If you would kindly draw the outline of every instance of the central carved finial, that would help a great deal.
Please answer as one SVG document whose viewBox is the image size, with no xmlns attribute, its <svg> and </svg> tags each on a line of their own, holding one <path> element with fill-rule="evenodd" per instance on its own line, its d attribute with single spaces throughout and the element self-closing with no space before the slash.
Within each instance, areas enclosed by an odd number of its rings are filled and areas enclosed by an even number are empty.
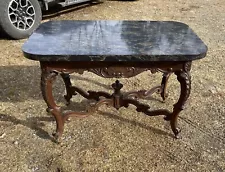
<svg viewBox="0 0 225 172">
<path fill-rule="evenodd" d="M 118 94 L 123 86 L 119 81 L 120 80 L 116 80 L 116 82 L 112 84 L 112 88 L 114 89 L 116 94 Z"/>
<path fill-rule="evenodd" d="M 122 102 L 123 96 L 120 91 L 123 86 L 119 81 L 120 80 L 116 80 L 116 82 L 112 84 L 112 88 L 114 89 L 114 93 L 112 94 L 113 98 L 113 103 L 115 108 L 118 109 L 122 106 Z"/>
</svg>

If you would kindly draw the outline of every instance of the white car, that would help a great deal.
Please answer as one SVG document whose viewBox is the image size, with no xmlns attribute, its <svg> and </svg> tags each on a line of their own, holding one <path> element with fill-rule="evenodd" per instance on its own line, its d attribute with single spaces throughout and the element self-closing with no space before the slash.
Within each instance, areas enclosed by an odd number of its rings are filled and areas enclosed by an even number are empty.
<svg viewBox="0 0 225 172">
<path fill-rule="evenodd" d="M 66 6 L 79 3 L 90 1 L 100 1 L 98 0 L 0 0 L 0 29 L 13 39 L 20 39 L 27 38 L 39 25 L 42 19 L 42 11 L 44 10 L 48 10 L 49 8 L 49 4 L 59 4 L 63 6 Z"/>
</svg>

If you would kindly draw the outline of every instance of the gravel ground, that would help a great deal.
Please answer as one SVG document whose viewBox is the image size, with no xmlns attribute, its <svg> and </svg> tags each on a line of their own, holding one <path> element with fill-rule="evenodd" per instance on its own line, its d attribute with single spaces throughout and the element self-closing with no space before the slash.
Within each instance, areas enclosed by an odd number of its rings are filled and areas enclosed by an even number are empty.
<svg viewBox="0 0 225 172">
<path fill-rule="evenodd" d="M 23 171 L 28 172 L 32 171 L 41 172 L 116 171 L 151 171 L 164 172 L 176 171 L 225 172 L 225 74 L 224 69 L 225 59 L 225 4 L 224 0 L 209 0 L 205 1 L 195 0 L 190 1 L 180 0 L 140 0 L 138 1 L 108 1 L 104 3 L 83 7 L 76 6 L 64 9 L 56 10 L 46 15 L 44 21 L 68 19 L 81 20 L 101 19 L 124 20 L 167 20 L 180 21 L 189 25 L 209 47 L 207 57 L 193 63 L 192 72 L 192 92 L 186 109 L 180 114 L 179 125 L 182 129 L 182 139 L 176 140 L 172 137 L 169 124 L 160 117 L 149 117 L 141 113 L 136 112 L 134 107 L 130 105 L 129 109 L 122 108 L 118 111 L 112 108 L 101 107 L 99 111 L 86 119 L 74 119 L 66 124 L 62 144 L 53 143 L 51 133 L 55 128 L 55 123 L 52 117 L 45 112 L 46 105 L 41 97 L 39 85 L 40 79 L 40 69 L 38 63 L 24 58 L 20 48 L 25 40 L 14 41 L 6 39 L 4 35 L 0 33 L 0 69 L 1 73 L 0 88 L 0 171 L 9 172 Z M 97 90 L 107 90 L 115 79 L 104 79 L 89 73 L 85 73 L 81 76 L 74 74 L 72 78 L 74 83 L 79 82 L 82 87 Z M 125 90 L 144 88 L 148 89 L 160 82 L 159 78 L 160 74 L 151 75 L 146 72 L 131 79 L 121 79 Z M 172 107 L 178 96 L 178 85 L 173 75 L 169 82 L 169 99 L 163 104 L 157 101 L 149 102 L 152 108 Z M 80 110 L 84 110 L 88 102 L 79 97 L 73 100 L 71 107 Z M 60 103 L 64 100 L 59 94 L 64 92 L 64 88 L 58 79 L 55 95 Z M 156 99 L 160 98 L 155 94 Z"/>
</svg>

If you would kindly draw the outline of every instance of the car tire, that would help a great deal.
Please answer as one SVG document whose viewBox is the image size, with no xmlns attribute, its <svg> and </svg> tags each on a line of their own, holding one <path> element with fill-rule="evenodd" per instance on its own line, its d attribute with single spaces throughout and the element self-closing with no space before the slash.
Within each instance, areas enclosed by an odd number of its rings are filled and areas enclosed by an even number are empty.
<svg viewBox="0 0 225 172">
<path fill-rule="evenodd" d="M 1 30 L 2 30 L 9 36 L 14 39 L 21 39 L 29 37 L 33 32 L 39 25 L 42 19 L 42 13 L 40 5 L 38 1 L 39 0 L 0 0 L 0 24 Z"/>
</svg>

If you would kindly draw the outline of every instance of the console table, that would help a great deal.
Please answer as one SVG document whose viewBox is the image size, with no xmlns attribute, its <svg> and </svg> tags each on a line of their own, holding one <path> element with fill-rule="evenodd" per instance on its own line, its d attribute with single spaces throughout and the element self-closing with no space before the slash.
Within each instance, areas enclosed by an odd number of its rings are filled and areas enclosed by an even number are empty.
<svg viewBox="0 0 225 172">
<path fill-rule="evenodd" d="M 65 121 L 70 117 L 84 117 L 95 110 L 103 104 L 107 104 L 116 108 L 127 107 L 132 103 L 138 112 L 142 112 L 149 116 L 164 115 L 166 120 L 170 121 L 172 131 L 177 139 L 179 131 L 177 124 L 177 119 L 180 112 L 182 111 L 191 91 L 191 79 L 190 74 L 191 64 L 193 60 L 201 59 L 206 56 L 207 48 L 200 38 L 193 32 L 188 25 L 179 22 L 169 21 L 108 21 L 104 20 L 98 21 L 52 21 L 41 24 L 39 28 L 34 32 L 22 48 L 25 57 L 29 59 L 40 61 L 41 71 L 41 89 L 43 97 L 48 106 L 48 110 L 54 117 L 56 121 L 56 132 L 54 136 L 59 139 L 63 132 Z M 128 78 L 139 74 L 145 71 L 156 72 L 162 72 L 163 75 L 161 84 L 149 90 L 141 90 L 125 93 L 120 92 L 123 86 L 117 79 L 112 85 L 114 91 L 113 95 L 102 91 L 90 91 L 86 92 L 77 86 L 72 86 L 70 79 L 70 74 L 74 72 L 82 74 L 85 71 L 92 72 L 104 78 Z M 91 107 L 89 112 L 85 113 L 71 111 L 67 112 L 62 111 L 55 101 L 52 92 L 52 84 L 57 75 L 61 76 L 65 84 L 66 91 L 65 100 L 69 103 L 73 95 L 79 94 L 88 99 L 94 99 L 97 103 Z M 147 98 L 156 92 L 160 94 L 162 99 L 166 100 L 166 89 L 168 78 L 173 72 L 177 77 L 177 79 L 180 84 L 180 97 L 174 107 L 172 112 L 162 109 L 151 111 L 149 106 L 139 102 L 137 98 Z"/>
</svg>

